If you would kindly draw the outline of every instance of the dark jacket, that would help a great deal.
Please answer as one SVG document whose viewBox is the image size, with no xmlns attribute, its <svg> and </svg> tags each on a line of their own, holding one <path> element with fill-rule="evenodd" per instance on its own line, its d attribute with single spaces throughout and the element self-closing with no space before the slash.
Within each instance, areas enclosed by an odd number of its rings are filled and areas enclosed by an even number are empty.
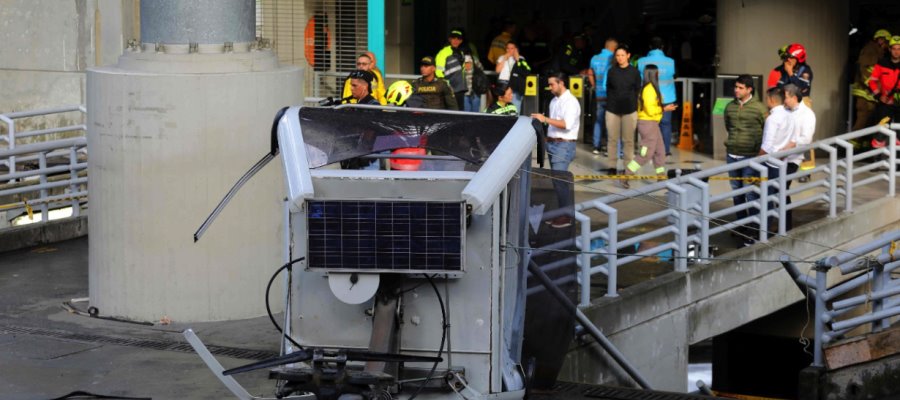
<svg viewBox="0 0 900 400">
<path fill-rule="evenodd" d="M 618 65 L 614 65 L 607 72 L 605 82 L 607 94 L 607 103 L 606 110 L 614 114 L 621 115 L 631 114 L 637 111 L 638 98 L 642 88 L 642 83 L 640 75 L 637 68 L 631 65 L 621 69 Z"/>
<path fill-rule="evenodd" d="M 813 77 L 812 69 L 805 63 L 798 63 L 795 67 L 794 75 L 788 75 L 783 64 L 778 65 L 770 72 L 767 83 L 767 88 L 778 87 L 791 83 L 799 87 L 801 93 L 805 98 L 811 95 L 811 84 Z"/>
<path fill-rule="evenodd" d="M 724 114 L 724 121 L 728 135 L 725 144 L 726 149 L 728 154 L 740 156 L 758 156 L 762 143 L 764 123 L 769 109 L 754 97 L 744 105 L 740 104 L 739 100 L 735 99 L 726 106 Z"/>
<path fill-rule="evenodd" d="M 417 99 L 413 100 L 413 104 L 418 104 L 421 102 L 421 108 L 435 109 L 458 110 L 457 103 L 453 91 L 444 79 L 436 78 L 430 82 L 427 82 L 421 77 L 412 82 L 413 92 L 415 94 L 411 97 L 417 97 Z"/>
</svg>

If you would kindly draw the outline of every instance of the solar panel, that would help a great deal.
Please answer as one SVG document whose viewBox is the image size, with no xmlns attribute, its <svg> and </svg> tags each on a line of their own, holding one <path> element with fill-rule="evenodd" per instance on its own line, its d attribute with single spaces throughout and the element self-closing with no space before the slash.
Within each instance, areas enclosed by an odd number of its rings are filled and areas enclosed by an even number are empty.
<svg viewBox="0 0 900 400">
<path fill-rule="evenodd" d="M 307 202 L 308 267 L 315 269 L 378 272 L 438 272 L 443 271 L 458 272 L 462 270 L 464 207 L 462 202 L 358 201 L 330 201 L 312 200 Z"/>
</svg>

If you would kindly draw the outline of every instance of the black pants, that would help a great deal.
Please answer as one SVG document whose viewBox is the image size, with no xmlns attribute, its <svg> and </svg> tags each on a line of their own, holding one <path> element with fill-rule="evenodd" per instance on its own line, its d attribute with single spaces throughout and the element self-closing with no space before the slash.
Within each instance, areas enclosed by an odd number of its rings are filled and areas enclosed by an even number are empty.
<svg viewBox="0 0 900 400">
<path fill-rule="evenodd" d="M 783 170 L 767 164 L 768 168 L 768 180 L 777 180 Z M 786 163 L 785 175 L 790 175 L 795 173 L 799 170 L 799 165 L 794 163 Z M 786 210 L 786 222 L 785 220 L 786 230 L 792 230 L 792 210 Z M 778 222 L 776 218 L 769 218 L 768 229 L 770 232 L 777 233 L 777 225 L 773 225 Z M 768 192 L 769 196 L 777 196 L 778 192 L 778 189 L 770 186 Z M 785 187 L 785 191 L 789 190 L 792 182 L 792 179 L 787 179 Z M 775 202 L 769 201 L 767 207 L 768 211 L 775 208 Z M 791 198 L 788 194 L 784 208 L 791 203 Z"/>
</svg>

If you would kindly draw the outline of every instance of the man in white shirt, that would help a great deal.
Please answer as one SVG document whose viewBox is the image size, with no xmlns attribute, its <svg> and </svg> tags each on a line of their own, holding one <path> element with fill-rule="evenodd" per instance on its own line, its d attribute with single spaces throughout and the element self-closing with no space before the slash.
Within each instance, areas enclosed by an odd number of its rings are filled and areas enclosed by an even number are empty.
<svg viewBox="0 0 900 400">
<path fill-rule="evenodd" d="M 783 86 L 785 96 L 784 101 L 784 107 L 790 111 L 792 127 L 792 135 L 790 140 L 783 150 L 785 150 L 800 146 L 811 144 L 813 139 L 816 123 L 816 117 L 814 112 L 802 102 L 803 98 L 799 87 L 793 84 L 788 84 Z M 798 170 L 803 160 L 803 152 L 789 156 L 784 160 L 788 163 L 786 172 L 789 176 Z M 786 227 L 788 230 L 792 229 L 792 212 L 787 210 Z M 790 189 L 792 179 L 786 182 L 786 190 Z M 787 204 L 791 204 L 791 199 L 789 195 L 787 198 Z"/>
<path fill-rule="evenodd" d="M 551 169 L 557 171 L 568 171 L 570 163 L 574 160 L 581 116 L 581 107 L 578 101 L 567 88 L 568 78 L 564 73 L 558 72 L 551 75 L 548 79 L 549 90 L 555 97 L 550 101 L 549 116 L 536 113 L 530 116 L 540 122 L 548 125 L 546 144 L 546 149 L 550 159 Z M 554 184 L 559 200 L 559 208 L 572 206 L 571 183 L 555 178 Z M 570 226 L 572 222 L 571 216 L 564 215 L 551 220 L 551 225 L 556 228 L 561 228 Z M 567 175 L 568 180 L 572 180 L 571 175 Z"/>
<path fill-rule="evenodd" d="M 767 90 L 766 103 L 769 109 L 769 114 L 765 121 L 763 133 L 763 139 L 759 156 L 774 153 L 788 149 L 793 138 L 793 115 L 785 108 L 784 103 L 785 94 L 782 87 L 772 87 Z M 773 181 L 777 180 L 782 171 L 779 167 L 770 163 L 766 163 L 768 170 L 768 180 Z M 768 193 L 770 199 L 767 209 L 772 210 L 775 206 L 773 199 L 777 197 L 778 189 L 770 185 Z M 785 173 L 789 175 L 797 171 L 797 165 L 789 162 Z M 770 218 L 768 226 L 770 231 L 775 232 L 776 220 Z"/>
</svg>

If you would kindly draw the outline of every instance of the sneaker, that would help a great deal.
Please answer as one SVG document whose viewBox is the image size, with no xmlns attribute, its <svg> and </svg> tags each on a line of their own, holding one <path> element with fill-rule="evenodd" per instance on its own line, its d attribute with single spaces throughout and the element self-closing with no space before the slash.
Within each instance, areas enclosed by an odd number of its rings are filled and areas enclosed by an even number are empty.
<svg viewBox="0 0 900 400">
<path fill-rule="evenodd" d="M 572 218 L 569 216 L 564 215 L 555 218 L 552 220 L 551 227 L 556 228 L 564 228 L 568 227 L 572 225 Z"/>
<path fill-rule="evenodd" d="M 594 155 L 598 155 L 602 153 L 601 152 L 600 149 L 595 147 L 592 151 L 592 152 Z"/>
<path fill-rule="evenodd" d="M 616 179 L 614 183 L 615 186 L 624 189 L 628 189 L 630 188 L 630 184 L 628 180 L 626 179 Z"/>
</svg>

